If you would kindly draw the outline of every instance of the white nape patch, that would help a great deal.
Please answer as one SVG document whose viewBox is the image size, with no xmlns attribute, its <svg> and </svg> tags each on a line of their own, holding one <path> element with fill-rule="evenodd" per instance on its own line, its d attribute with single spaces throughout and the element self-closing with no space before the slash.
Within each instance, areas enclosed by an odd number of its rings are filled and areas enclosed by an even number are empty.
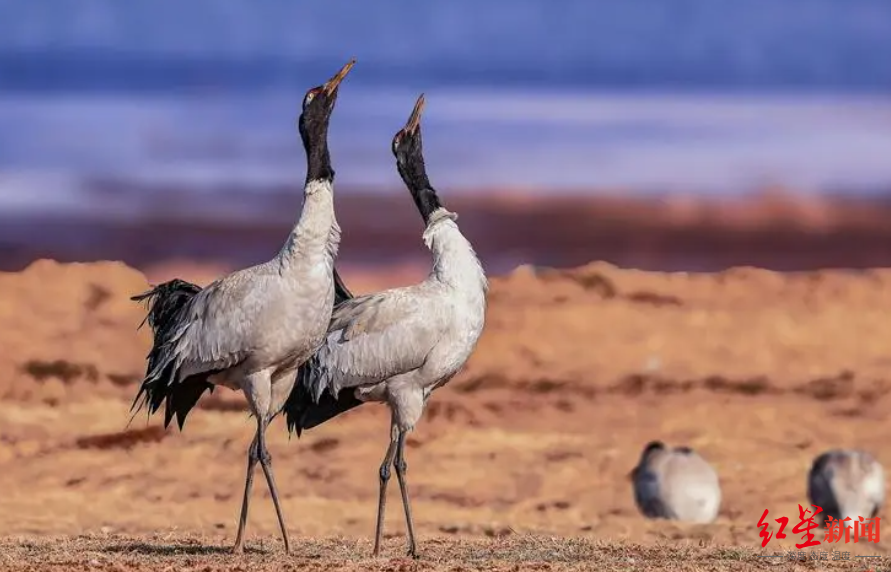
<svg viewBox="0 0 891 572">
<path fill-rule="evenodd" d="M 443 207 L 440 207 L 433 212 L 425 229 L 422 235 L 422 238 L 425 244 L 428 249 L 432 248 L 432 244 L 435 233 L 444 221 L 451 221 L 455 227 L 456 226 L 455 221 L 457 221 L 458 217 L 457 213 L 449 211 Z"/>
<path fill-rule="evenodd" d="M 321 190 L 333 191 L 332 182 L 326 179 L 317 180 L 310 180 L 306 185 L 304 191 L 306 195 L 311 195 Z"/>
<path fill-rule="evenodd" d="M 488 289 L 488 282 L 480 262 L 471 244 L 461 232 L 456 222 L 458 215 L 441 207 L 431 214 L 427 227 L 422 235 L 424 243 L 433 254 L 434 262 L 433 274 L 441 281 L 448 282 L 454 286 L 460 284 L 459 289 L 472 292 L 481 287 L 483 296 Z"/>
</svg>

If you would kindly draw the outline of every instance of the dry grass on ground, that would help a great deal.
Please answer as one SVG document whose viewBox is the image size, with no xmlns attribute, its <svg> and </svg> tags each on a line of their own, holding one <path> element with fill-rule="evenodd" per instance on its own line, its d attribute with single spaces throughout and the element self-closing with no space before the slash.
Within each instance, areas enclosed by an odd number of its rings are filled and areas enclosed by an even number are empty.
<svg viewBox="0 0 891 572">
<path fill-rule="evenodd" d="M 485 571 L 544 570 L 556 572 L 571 570 L 595 570 L 602 572 L 645 570 L 698 571 L 751 571 L 777 568 L 783 570 L 862 570 L 890 565 L 889 559 L 863 561 L 855 559 L 836 562 L 796 563 L 758 558 L 753 551 L 737 547 L 699 546 L 690 543 L 644 546 L 623 542 L 594 541 L 578 538 L 557 538 L 528 535 L 515 535 L 487 540 L 457 540 L 450 538 L 431 538 L 424 541 L 420 558 L 415 560 L 402 556 L 402 539 L 391 539 L 386 546 L 386 555 L 376 559 L 370 557 L 371 542 L 348 539 L 298 539 L 292 555 L 283 555 L 280 542 L 256 545 L 241 556 L 232 556 L 221 539 L 171 534 L 166 536 L 132 537 L 110 535 L 31 539 L 0 539 L 0 569 L 33 572 L 49 570 L 165 571 L 169 570 L 211 572 L 219 570 L 281 571 L 296 570 L 354 570 L 411 572 L 425 570 L 457 572 L 476 570 Z"/>
</svg>

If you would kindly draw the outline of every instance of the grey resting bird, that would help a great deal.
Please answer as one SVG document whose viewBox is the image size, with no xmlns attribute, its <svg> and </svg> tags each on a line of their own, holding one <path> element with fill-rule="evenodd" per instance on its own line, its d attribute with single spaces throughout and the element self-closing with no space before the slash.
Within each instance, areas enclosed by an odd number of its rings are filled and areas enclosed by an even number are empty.
<svg viewBox="0 0 891 572">
<path fill-rule="evenodd" d="M 269 261 L 220 278 L 203 289 L 182 280 L 168 281 L 133 299 L 148 302 L 147 319 L 155 338 L 148 360 L 147 372 L 131 409 L 146 407 L 151 416 L 165 403 L 165 429 L 175 416 L 181 431 L 187 415 L 204 392 L 220 385 L 243 392 L 257 424 L 256 436 L 249 448 L 245 488 L 234 552 L 242 552 L 254 468 L 259 461 L 265 475 L 275 507 L 286 552 L 291 550 L 265 439 L 267 424 L 281 409 L 294 384 L 297 368 L 317 349 L 325 337 L 335 297 L 346 297 L 334 267 L 341 231 L 335 219 L 333 189 L 334 170 L 331 165 L 327 140 L 328 127 L 340 84 L 355 63 L 354 59 L 323 85 L 310 89 L 305 95 L 298 125 L 308 160 L 302 215 L 276 256 Z"/>
<path fill-rule="evenodd" d="M 709 523 L 717 517 L 721 500 L 721 491 L 717 474 L 705 460 L 689 447 L 668 448 L 660 441 L 652 441 L 644 448 L 638 464 L 630 474 L 633 484 L 636 504 L 643 514 L 650 518 L 661 518 L 700 523 Z"/>
<path fill-rule="evenodd" d="M 374 555 L 380 552 L 387 486 L 391 464 L 395 469 L 401 492 L 407 526 L 409 555 L 417 557 L 414 527 L 406 484 L 405 441 L 421 416 L 432 391 L 448 382 L 463 366 L 473 351 L 484 327 L 488 282 L 474 250 L 455 222 L 458 216 L 443 207 L 427 176 L 422 151 L 420 121 L 425 99 L 421 94 L 407 123 L 394 137 L 392 147 L 398 170 L 425 222 L 422 239 L 433 254 L 433 269 L 422 283 L 348 299 L 335 305 L 327 337 L 315 355 L 300 368 L 298 382 L 284 408 L 288 428 L 300 434 L 366 401 L 385 402 L 391 410 L 390 442 L 379 470 L 379 498 Z"/>
<path fill-rule="evenodd" d="M 841 449 L 827 451 L 815 458 L 808 475 L 807 495 L 811 504 L 823 508 L 822 512 L 817 514 L 817 518 L 822 520 L 829 516 L 839 520 L 849 517 L 854 521 L 863 518 L 874 518 L 883 504 L 885 495 L 885 482 L 883 468 L 873 456 L 863 451 Z M 854 526 L 852 522 L 843 526 Z"/>
</svg>

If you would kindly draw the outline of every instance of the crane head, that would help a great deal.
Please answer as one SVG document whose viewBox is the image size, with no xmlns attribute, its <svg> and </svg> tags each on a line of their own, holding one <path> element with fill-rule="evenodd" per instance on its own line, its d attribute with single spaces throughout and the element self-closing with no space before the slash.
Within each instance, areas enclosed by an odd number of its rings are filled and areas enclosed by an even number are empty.
<svg viewBox="0 0 891 572">
<path fill-rule="evenodd" d="M 403 180 L 410 192 L 426 224 L 430 221 L 431 215 L 442 206 L 439 199 L 428 178 L 424 161 L 422 143 L 420 123 L 425 104 L 425 97 L 422 93 L 417 100 L 413 110 L 406 124 L 394 137 L 392 143 L 392 151 L 397 161 L 397 168 Z"/>
<path fill-rule="evenodd" d="M 662 441 L 656 440 L 647 443 L 644 449 L 642 454 L 645 456 L 655 451 L 662 450 L 666 448 L 665 444 Z"/>
<path fill-rule="evenodd" d="M 636 479 L 641 469 L 641 467 L 647 463 L 652 455 L 656 454 L 657 451 L 662 451 L 666 449 L 666 447 L 664 443 L 658 440 L 654 440 L 647 443 L 642 452 L 637 466 L 636 466 L 628 473 L 627 478 L 632 481 Z"/>
<path fill-rule="evenodd" d="M 647 443 L 642 452 L 640 458 L 640 462 L 643 463 L 647 462 L 661 451 L 665 451 L 667 448 L 663 442 L 658 440 L 654 440 Z"/>
<path fill-rule="evenodd" d="M 339 85 L 355 64 L 356 60 L 352 59 L 343 66 L 333 77 L 323 84 L 309 89 L 304 96 L 301 113 L 298 124 L 300 132 L 305 144 L 323 138 L 327 135 L 327 126 L 336 101 Z"/>
<path fill-rule="evenodd" d="M 398 163 L 403 164 L 408 161 L 408 158 L 413 155 L 422 157 L 422 145 L 420 124 L 421 116 L 425 106 L 425 95 L 422 93 L 417 100 L 412 112 L 407 122 L 403 128 L 395 134 L 392 143 L 392 152 L 397 159 Z"/>
</svg>

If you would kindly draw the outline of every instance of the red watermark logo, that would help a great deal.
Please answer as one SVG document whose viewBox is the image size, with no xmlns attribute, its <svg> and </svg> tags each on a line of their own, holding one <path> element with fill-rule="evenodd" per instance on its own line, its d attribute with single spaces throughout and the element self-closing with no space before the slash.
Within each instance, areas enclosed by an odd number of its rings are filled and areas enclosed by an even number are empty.
<svg viewBox="0 0 891 572">
<path fill-rule="evenodd" d="M 867 542 L 878 543 L 880 538 L 880 517 L 866 519 L 861 516 L 855 521 L 850 516 L 841 521 L 830 516 L 825 519 L 824 524 L 825 533 L 822 541 L 828 544 L 837 543 L 843 539 L 846 545 L 852 540 L 857 544 L 862 538 Z M 813 531 L 820 528 L 815 521 L 815 517 L 824 509 L 814 505 L 810 506 L 813 510 L 799 506 L 799 521 L 792 530 L 792 534 L 801 535 L 802 543 L 794 545 L 799 549 L 820 545 L 821 541 L 816 539 Z M 768 531 L 769 524 L 765 520 L 769 514 L 766 508 L 757 524 L 760 529 L 759 535 L 762 539 L 761 546 L 765 548 L 775 533 Z M 783 539 L 787 536 L 784 531 L 789 523 L 789 518 L 784 516 L 773 520 L 781 525 L 776 534 L 776 538 Z M 853 526 L 847 526 L 847 522 L 853 522 Z"/>
</svg>

